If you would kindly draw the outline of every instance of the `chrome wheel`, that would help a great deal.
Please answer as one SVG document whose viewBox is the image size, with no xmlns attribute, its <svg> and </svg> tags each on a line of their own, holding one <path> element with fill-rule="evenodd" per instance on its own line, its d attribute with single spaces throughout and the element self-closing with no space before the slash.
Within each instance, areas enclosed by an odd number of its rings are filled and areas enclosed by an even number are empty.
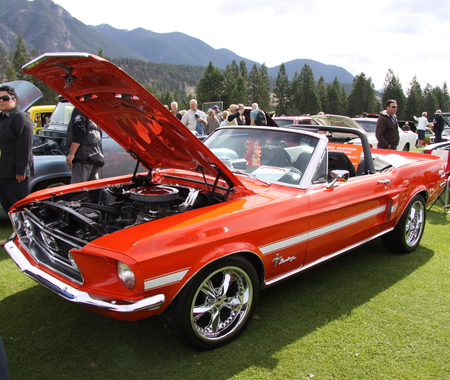
<svg viewBox="0 0 450 380">
<path fill-rule="evenodd" d="M 386 249 L 400 253 L 409 253 L 414 251 L 420 243 L 425 228 L 426 214 L 425 201 L 422 195 L 418 194 L 412 199 L 406 207 L 394 230 L 382 236 L 382 241 Z"/>
<path fill-rule="evenodd" d="M 219 260 L 202 269 L 185 287 L 176 297 L 164 314 L 167 329 L 173 333 L 184 343 L 198 350 L 208 350 L 218 348 L 236 339 L 245 328 L 251 318 L 259 295 L 259 283 L 256 271 L 252 264 L 242 256 L 236 255 Z"/>
<path fill-rule="evenodd" d="M 406 244 L 410 247 L 415 247 L 421 239 L 424 227 L 425 221 L 425 207 L 422 201 L 416 200 L 412 205 L 407 215 L 405 226 L 405 240 Z"/>
<path fill-rule="evenodd" d="M 214 272 L 205 279 L 198 289 L 194 297 L 191 307 L 191 323 L 194 330 L 198 337 L 207 341 L 222 339 L 231 334 L 240 327 L 241 323 L 245 320 L 251 308 L 253 292 L 253 285 L 247 273 L 241 269 L 236 267 L 225 267 Z"/>
</svg>

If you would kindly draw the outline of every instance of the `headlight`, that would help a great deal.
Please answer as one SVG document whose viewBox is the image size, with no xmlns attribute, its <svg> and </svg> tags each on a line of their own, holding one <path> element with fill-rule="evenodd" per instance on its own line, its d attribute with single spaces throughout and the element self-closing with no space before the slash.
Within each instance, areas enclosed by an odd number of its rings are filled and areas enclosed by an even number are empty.
<svg viewBox="0 0 450 380">
<path fill-rule="evenodd" d="M 118 261 L 117 264 L 117 269 L 119 278 L 124 286 L 128 289 L 130 290 L 134 288 L 136 283 L 135 275 L 134 274 L 130 267 L 126 264 L 122 262 Z"/>
</svg>

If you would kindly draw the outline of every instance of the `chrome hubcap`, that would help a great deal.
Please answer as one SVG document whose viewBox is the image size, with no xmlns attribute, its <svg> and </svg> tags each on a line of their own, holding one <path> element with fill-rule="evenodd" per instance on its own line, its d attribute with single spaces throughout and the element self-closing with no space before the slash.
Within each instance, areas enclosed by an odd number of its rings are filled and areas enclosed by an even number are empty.
<svg viewBox="0 0 450 380">
<path fill-rule="evenodd" d="M 405 241 L 408 246 L 412 246 L 416 245 L 420 238 L 424 227 L 424 222 L 425 210 L 424 206 L 422 202 L 416 201 L 412 206 L 409 211 L 405 227 Z"/>
<path fill-rule="evenodd" d="M 215 340 L 219 340 L 231 334 L 238 329 L 245 320 L 250 310 L 253 297 L 253 290 L 251 281 L 246 272 L 239 268 L 235 267 L 225 267 L 209 275 L 200 286 L 195 295 L 191 308 L 191 323 L 196 334 L 202 339 L 208 341 Z"/>
</svg>

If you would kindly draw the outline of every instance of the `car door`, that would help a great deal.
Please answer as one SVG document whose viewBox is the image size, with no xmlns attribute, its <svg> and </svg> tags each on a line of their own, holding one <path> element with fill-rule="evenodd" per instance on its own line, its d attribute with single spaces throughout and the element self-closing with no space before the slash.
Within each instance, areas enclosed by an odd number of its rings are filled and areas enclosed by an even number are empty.
<svg viewBox="0 0 450 380">
<path fill-rule="evenodd" d="M 308 196 L 310 203 L 310 217 L 308 245 L 304 265 L 309 265 L 319 260 L 333 256 L 378 236 L 390 227 L 385 224 L 390 220 L 392 207 L 398 200 L 398 193 L 391 187 L 389 177 L 384 173 L 380 173 L 351 178 L 346 182 L 339 182 L 333 188 L 326 185 L 317 188 L 313 188 L 308 191 Z"/>
</svg>

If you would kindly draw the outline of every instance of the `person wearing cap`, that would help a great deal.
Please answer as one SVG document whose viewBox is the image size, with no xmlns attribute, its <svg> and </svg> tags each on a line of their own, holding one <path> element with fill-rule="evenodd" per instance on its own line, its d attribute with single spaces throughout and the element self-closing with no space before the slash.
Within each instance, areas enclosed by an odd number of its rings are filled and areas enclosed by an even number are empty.
<svg viewBox="0 0 450 380">
<path fill-rule="evenodd" d="M 3 84 L 0 88 L 0 169 L 0 202 L 3 208 L 7 213 L 13 204 L 30 194 L 28 182 L 29 177 L 33 175 L 34 170 L 32 150 L 33 140 L 33 123 L 28 114 L 20 110 L 18 104 L 19 100 L 15 90 L 11 87 Z M 4 245 L 7 241 L 1 241 L 0 246 Z"/>
<path fill-rule="evenodd" d="M 448 125 L 447 123 L 441 115 L 439 115 L 443 112 L 440 109 L 436 110 L 436 114 L 435 118 L 433 122 L 434 127 L 433 128 L 435 136 L 435 143 L 442 142 L 443 142 L 442 138 L 442 134 L 444 127 L 444 123 Z"/>
</svg>

